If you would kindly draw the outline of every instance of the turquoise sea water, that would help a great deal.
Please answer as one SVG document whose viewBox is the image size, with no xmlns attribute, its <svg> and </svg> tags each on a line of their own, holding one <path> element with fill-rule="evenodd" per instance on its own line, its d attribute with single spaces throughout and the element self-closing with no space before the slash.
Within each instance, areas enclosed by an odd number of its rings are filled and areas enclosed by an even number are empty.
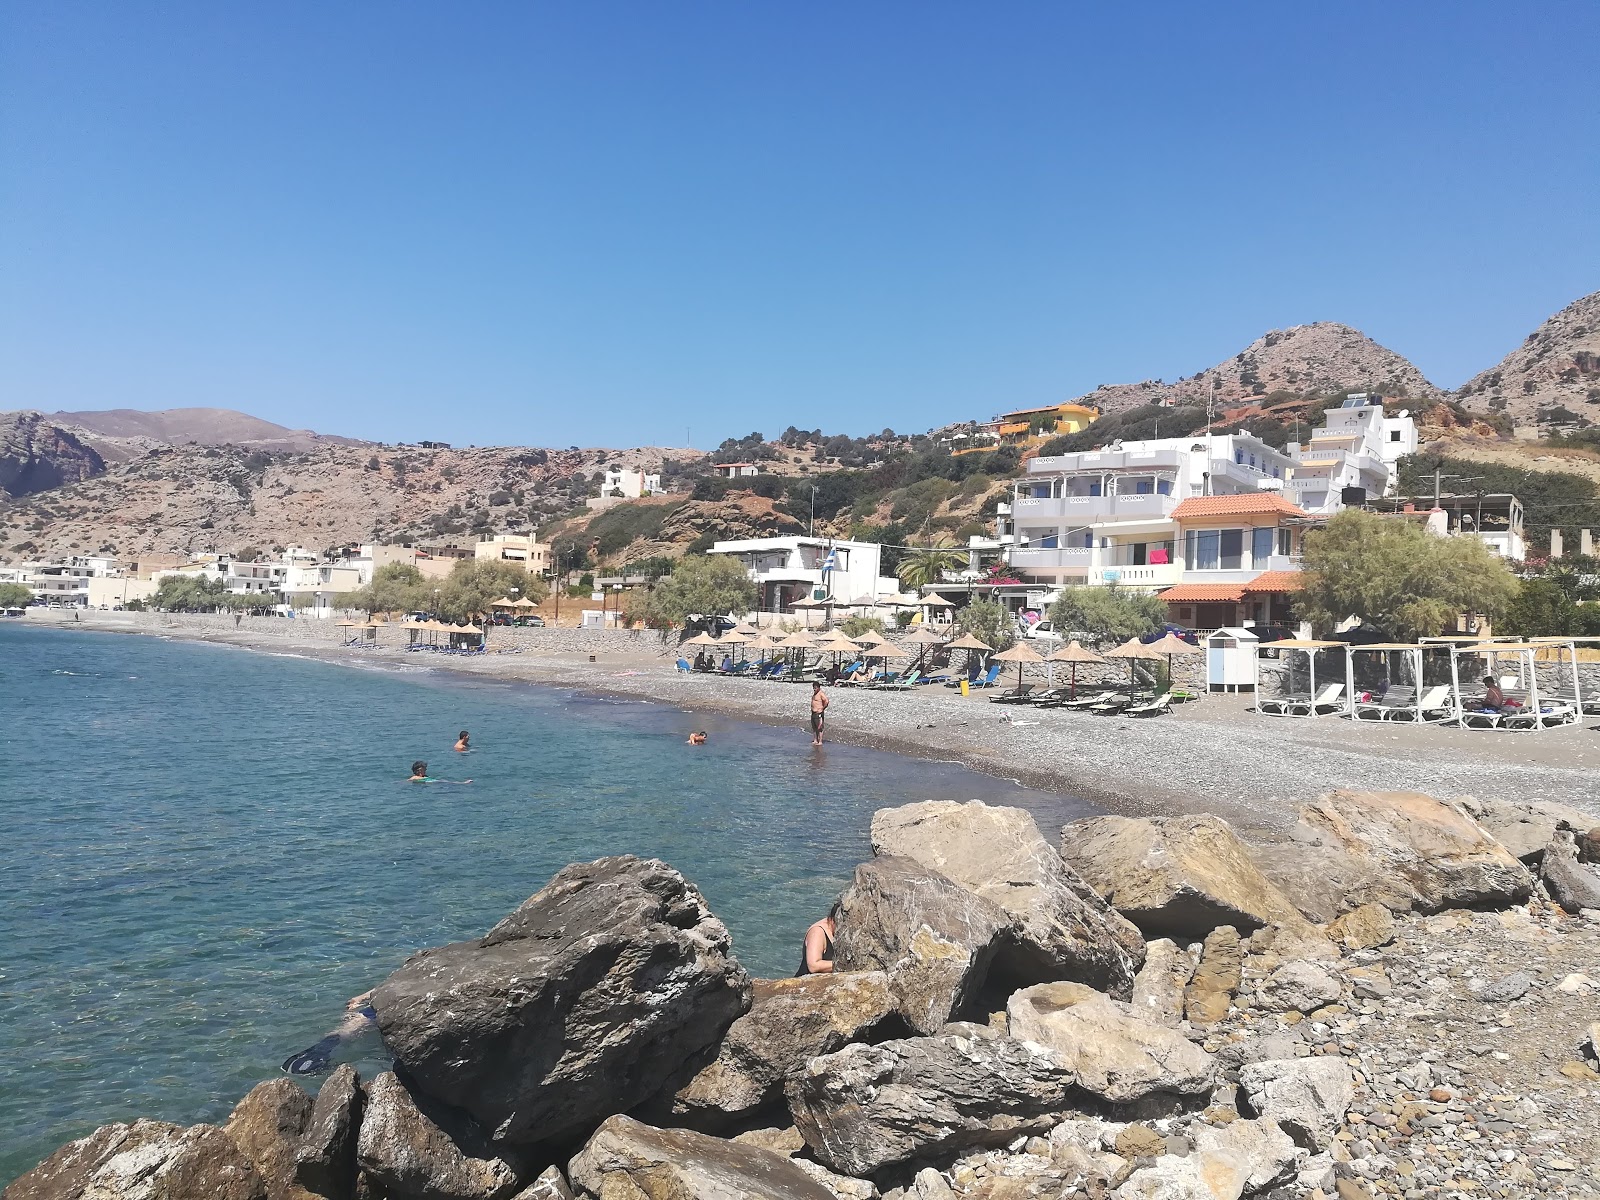
<svg viewBox="0 0 1600 1200">
<path fill-rule="evenodd" d="M 143 1115 L 187 1123 L 224 1117 L 236 1099 L 336 1022 L 345 998 L 374 984 L 415 949 L 480 934 L 568 862 L 627 852 L 664 858 L 697 883 L 733 932 L 735 950 L 754 975 L 789 975 L 797 961 L 799 936 L 869 853 L 866 830 L 874 808 L 925 798 L 983 799 L 1033 808 L 1048 837 L 1085 807 L 958 768 L 835 744 L 812 750 L 797 689 L 795 728 L 779 729 L 645 703 L 588 698 L 567 691 L 480 681 L 436 670 L 350 666 L 144 637 L 44 630 L 0 622 L 0 881 L 0 1185 L 96 1124 Z M 470 786 L 416 786 L 402 782 L 417 757 L 437 776 L 474 779 Z M 350 1056 L 367 1073 L 383 1064 L 375 1036 L 353 1046 Z M 450 752 L 458 729 L 473 731 L 472 754 Z M 710 730 L 708 746 L 684 744 L 694 728 Z"/>
</svg>

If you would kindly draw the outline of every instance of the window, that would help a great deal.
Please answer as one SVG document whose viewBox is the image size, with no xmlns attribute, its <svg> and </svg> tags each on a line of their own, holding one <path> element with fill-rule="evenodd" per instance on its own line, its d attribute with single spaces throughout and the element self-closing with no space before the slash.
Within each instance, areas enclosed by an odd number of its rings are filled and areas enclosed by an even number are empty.
<svg viewBox="0 0 1600 1200">
<path fill-rule="evenodd" d="M 1135 481 L 1134 494 L 1141 495 L 1148 495 L 1153 493 L 1153 484 L 1151 480 L 1147 479 L 1140 479 Z"/>
<path fill-rule="evenodd" d="M 1291 530 L 1287 528 L 1281 528 L 1277 530 L 1278 554 L 1288 556 L 1291 554 Z"/>
<path fill-rule="evenodd" d="M 1252 529 L 1252 566 L 1256 569 L 1265 569 L 1266 564 L 1273 552 L 1276 530 L 1269 527 Z"/>
<path fill-rule="evenodd" d="M 1172 489 L 1172 481 L 1165 479 L 1161 479 L 1157 481 L 1156 488 L 1157 493 L 1163 495 L 1171 495 Z"/>
<path fill-rule="evenodd" d="M 1220 530 L 1220 550 L 1221 568 L 1227 570 L 1238 570 L 1242 568 L 1243 540 L 1244 530 L 1239 529 Z"/>
<path fill-rule="evenodd" d="M 1058 535 L 1053 532 L 1040 539 L 1039 546 L 1044 549 L 1053 549 L 1058 548 Z"/>
<path fill-rule="evenodd" d="M 1245 461 L 1245 454 L 1241 449 L 1235 452 L 1236 465 L 1244 465 Z"/>
<path fill-rule="evenodd" d="M 1218 566 L 1220 539 L 1218 531 L 1194 531 L 1186 534 L 1185 555 L 1185 567 L 1189 570 L 1215 570 Z"/>
<path fill-rule="evenodd" d="M 1390 434 L 1390 442 L 1397 442 L 1401 441 L 1402 435 L 1400 430 L 1393 430 Z"/>
<path fill-rule="evenodd" d="M 1092 480 L 1088 486 L 1088 495 L 1091 497 L 1098 497 L 1102 495 L 1102 486 L 1100 480 Z"/>
</svg>

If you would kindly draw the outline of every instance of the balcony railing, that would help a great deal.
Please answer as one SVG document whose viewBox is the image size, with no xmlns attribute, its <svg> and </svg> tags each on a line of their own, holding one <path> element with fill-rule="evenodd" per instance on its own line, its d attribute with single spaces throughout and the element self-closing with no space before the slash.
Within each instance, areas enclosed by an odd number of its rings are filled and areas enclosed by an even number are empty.
<svg viewBox="0 0 1600 1200">
<path fill-rule="evenodd" d="M 1028 465 L 1030 475 L 1119 472 L 1125 471 L 1176 470 L 1183 465 L 1184 451 L 1165 449 L 1137 451 L 1099 451 L 1035 458 Z"/>
<path fill-rule="evenodd" d="M 1082 524 L 1110 518 L 1129 520 L 1165 519 L 1180 502 L 1174 496 L 1157 493 L 1091 496 L 1017 497 L 1013 507 L 1014 518 L 1019 524 L 1039 520 L 1056 520 L 1074 524 Z"/>
</svg>

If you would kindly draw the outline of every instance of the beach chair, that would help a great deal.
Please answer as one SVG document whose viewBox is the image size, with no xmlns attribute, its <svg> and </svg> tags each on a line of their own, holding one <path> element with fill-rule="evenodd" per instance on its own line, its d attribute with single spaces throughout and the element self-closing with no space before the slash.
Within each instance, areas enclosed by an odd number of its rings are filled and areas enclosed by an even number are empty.
<svg viewBox="0 0 1600 1200">
<path fill-rule="evenodd" d="M 990 688 L 994 687 L 1003 669 L 1003 664 L 991 664 L 987 671 L 982 677 L 971 684 L 971 688 Z"/>
<path fill-rule="evenodd" d="M 1151 700 L 1141 703 L 1132 704 L 1122 710 L 1121 715 L 1132 717 L 1150 717 L 1170 712 L 1171 704 L 1171 691 L 1162 693 Z"/>
<path fill-rule="evenodd" d="M 1315 697 L 1296 697 L 1287 701 L 1284 715 L 1307 716 L 1321 715 L 1338 711 L 1343 707 L 1341 700 L 1345 685 L 1341 683 L 1330 683 L 1323 687 Z"/>
<path fill-rule="evenodd" d="M 1456 713 L 1450 685 L 1435 685 L 1427 690 L 1418 702 L 1416 715 L 1421 721 L 1428 722 L 1446 721 Z"/>
<path fill-rule="evenodd" d="M 1536 713 L 1530 705 L 1503 714 L 1499 727 L 1503 729 L 1536 729 L 1571 723 L 1577 719 L 1576 709 L 1569 703 L 1547 703 L 1542 696 Z"/>
<path fill-rule="evenodd" d="M 916 684 L 920 677 L 920 671 L 913 669 L 903 674 L 898 680 L 887 681 L 876 686 L 875 690 L 908 690 Z"/>
<path fill-rule="evenodd" d="M 1068 687 L 1051 687 L 1027 693 L 1022 702 L 1032 705 L 1049 706 L 1054 700 L 1067 698 L 1070 693 Z"/>
<path fill-rule="evenodd" d="M 1409 709 L 1414 707 L 1416 693 L 1413 687 L 1390 687 L 1381 698 L 1369 701 L 1356 700 L 1353 709 L 1353 715 L 1356 719 L 1373 720 L 1386 720 L 1398 709 Z"/>
<path fill-rule="evenodd" d="M 1108 696 L 1099 702 L 1087 707 L 1087 711 L 1100 716 L 1115 715 L 1134 705 L 1137 701 L 1134 697 L 1124 694 L 1117 694 Z"/>
<path fill-rule="evenodd" d="M 1114 689 L 1102 688 L 1093 692 L 1086 692 L 1072 699 L 1047 702 L 1043 707 L 1057 708 L 1075 711 L 1083 711 L 1105 702 L 1121 694 Z"/>
<path fill-rule="evenodd" d="M 995 696 L 990 698 L 989 702 L 993 704 L 1024 704 L 1028 702 L 1033 684 L 1023 684 L 1016 688 L 1007 690 Z"/>
</svg>

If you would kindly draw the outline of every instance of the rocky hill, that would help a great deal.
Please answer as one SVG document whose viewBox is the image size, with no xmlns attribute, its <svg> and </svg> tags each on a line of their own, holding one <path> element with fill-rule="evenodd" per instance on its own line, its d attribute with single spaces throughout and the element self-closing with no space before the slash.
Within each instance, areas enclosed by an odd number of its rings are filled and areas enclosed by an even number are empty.
<svg viewBox="0 0 1600 1200">
<path fill-rule="evenodd" d="M 0 496 L 23 497 L 91 478 L 104 472 L 106 467 L 103 457 L 70 432 L 35 411 L 0 413 Z"/>
<path fill-rule="evenodd" d="M 602 464 L 659 469 L 667 454 L 682 459 L 697 452 L 640 448 L 626 451 L 511 448 L 424 450 L 408 447 L 327 447 L 295 455 L 228 447 L 161 447 L 85 480 L 0 505 L 0 559 L 100 552 L 135 558 L 140 553 L 228 552 L 302 544 L 316 550 L 371 540 L 466 541 L 483 532 L 507 532 L 542 525 L 594 495 Z"/>
<path fill-rule="evenodd" d="M 1320 322 L 1267 332 L 1229 360 L 1171 384 L 1158 381 L 1102 386 L 1076 400 L 1112 413 L 1154 403 L 1173 405 L 1203 405 L 1214 396 L 1220 407 L 1282 391 L 1304 396 L 1336 394 L 1345 391 L 1374 390 L 1388 396 L 1435 397 L 1442 394 L 1411 362 L 1355 329 L 1335 322 Z"/>
<path fill-rule="evenodd" d="M 1600 291 L 1579 299 L 1547 320 L 1496 366 L 1472 378 L 1457 393 L 1470 408 L 1507 413 L 1518 428 L 1552 429 L 1581 427 L 1600 422 Z"/>
<path fill-rule="evenodd" d="M 161 445 L 236 446 L 280 452 L 306 452 L 333 445 L 354 446 L 370 444 L 359 440 L 288 428 L 235 410 L 215 408 L 181 408 L 149 412 L 127 409 L 53 413 L 50 418 L 112 461 L 124 461 Z"/>
</svg>

